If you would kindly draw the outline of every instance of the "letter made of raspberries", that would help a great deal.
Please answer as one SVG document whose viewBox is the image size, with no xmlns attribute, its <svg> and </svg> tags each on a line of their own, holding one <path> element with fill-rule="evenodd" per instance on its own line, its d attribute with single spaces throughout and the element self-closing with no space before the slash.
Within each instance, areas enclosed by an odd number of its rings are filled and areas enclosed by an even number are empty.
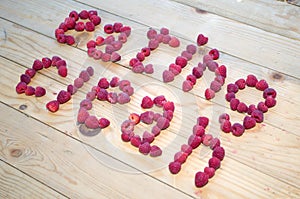
<svg viewBox="0 0 300 199">
<path fill-rule="evenodd" d="M 228 83 L 225 98 L 229 103 L 232 111 L 236 111 L 245 115 L 242 125 L 237 122 L 232 124 L 229 113 L 224 113 L 219 116 L 220 129 L 226 133 L 231 133 L 235 136 L 241 136 L 248 129 L 254 128 L 256 124 L 264 122 L 264 115 L 268 110 L 276 105 L 276 91 L 264 80 L 259 80 L 253 75 L 249 75 L 244 79 L 239 79 L 233 83 Z M 148 96 L 143 97 L 141 104 L 141 109 L 150 109 L 155 106 L 162 108 L 162 113 L 147 110 L 139 114 L 133 112 L 121 125 L 121 139 L 137 148 L 141 154 L 156 157 L 162 155 L 162 149 L 158 146 L 152 144 L 156 137 L 170 126 L 175 112 L 175 106 L 173 102 L 166 99 L 163 94 L 152 98 Z M 168 166 L 171 174 L 176 174 L 180 172 L 182 166 L 193 151 L 202 144 L 212 149 L 212 155 L 203 171 L 196 172 L 194 182 L 196 187 L 204 187 L 215 174 L 225 156 L 225 151 L 221 144 L 220 139 L 211 134 L 207 134 L 205 130 L 209 123 L 209 118 L 202 116 L 197 118 L 197 122 L 192 129 L 192 133 L 189 137 L 187 143 L 181 145 L 180 150 L 175 154 L 172 162 Z M 109 127 L 110 121 L 104 117 L 98 117 L 89 113 L 93 106 L 94 99 L 112 104 L 123 104 L 130 103 L 134 88 L 129 80 L 122 80 L 116 75 L 109 80 L 105 77 L 100 78 L 97 84 L 86 94 L 86 98 L 81 101 L 77 116 L 77 123 L 85 126 L 90 129 L 103 129 Z M 131 28 L 117 21 L 113 24 L 107 24 L 103 26 L 106 37 L 98 36 L 87 42 L 87 54 L 95 60 L 117 62 L 122 58 L 118 52 L 127 41 L 131 33 Z M 227 72 L 226 66 L 221 65 L 217 62 L 220 56 L 218 49 L 211 49 L 197 65 L 193 67 L 184 80 L 181 87 L 184 92 L 188 92 L 196 86 L 197 80 L 201 78 L 206 68 L 215 75 L 210 87 L 205 90 L 204 97 L 208 100 L 214 99 L 216 93 L 220 91 L 225 83 Z M 175 48 L 180 47 L 180 39 L 170 33 L 169 29 L 164 27 L 159 30 L 151 28 L 147 31 L 148 45 L 140 50 L 135 57 L 129 60 L 129 65 L 134 73 L 140 73 L 153 74 L 154 69 L 152 64 L 143 64 L 144 59 L 149 59 L 150 54 L 162 44 Z M 32 67 L 27 69 L 20 77 L 20 81 L 16 86 L 16 92 L 28 96 L 43 97 L 46 93 L 46 89 L 40 86 L 33 87 L 29 85 L 36 74 L 41 70 L 46 70 L 52 66 L 58 70 L 58 74 L 63 78 L 68 74 L 67 61 L 58 56 L 54 56 L 51 58 L 45 57 L 40 60 L 34 60 Z M 91 34 L 102 21 L 96 10 L 82 10 L 81 12 L 71 11 L 68 16 L 55 31 L 56 40 L 60 43 L 71 45 L 76 43 L 74 36 L 66 34 L 70 29 L 79 32 L 87 31 Z M 174 63 L 169 64 L 168 69 L 163 71 L 162 78 L 163 83 L 172 82 L 183 70 L 187 70 L 189 62 L 200 48 L 208 43 L 208 37 L 199 34 L 195 43 L 187 45 L 180 55 L 176 57 Z M 49 112 L 54 113 L 58 111 L 60 106 L 70 101 L 72 95 L 94 76 L 94 68 L 90 66 L 80 72 L 77 78 L 63 90 L 59 91 L 55 99 L 47 103 L 46 107 Z M 262 92 L 263 102 L 248 105 L 236 98 L 237 92 L 247 87 L 254 88 Z M 152 125 L 151 130 L 144 130 L 143 134 L 139 135 L 134 132 L 134 127 L 140 123 Z M 103 46 L 103 51 L 96 48 Z M 112 91 L 119 88 L 119 93 Z"/>
</svg>

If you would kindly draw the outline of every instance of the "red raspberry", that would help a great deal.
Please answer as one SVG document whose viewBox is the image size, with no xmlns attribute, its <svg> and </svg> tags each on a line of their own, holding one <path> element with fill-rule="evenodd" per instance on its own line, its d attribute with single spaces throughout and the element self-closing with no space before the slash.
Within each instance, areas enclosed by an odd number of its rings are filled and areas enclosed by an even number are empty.
<svg viewBox="0 0 300 199">
<path fill-rule="evenodd" d="M 130 101 L 130 97 L 127 93 L 123 92 L 121 93 L 119 93 L 118 96 L 118 103 L 121 104 L 125 104 L 129 102 Z"/>
<path fill-rule="evenodd" d="M 31 77 L 30 76 L 26 74 L 22 74 L 20 77 L 20 81 L 25 83 L 28 84 L 30 83 L 31 79 Z"/>
<path fill-rule="evenodd" d="M 25 95 L 30 96 L 34 95 L 35 93 L 35 88 L 34 88 L 31 86 L 27 86 L 27 89 L 25 91 Z"/>
<path fill-rule="evenodd" d="M 121 60 L 121 55 L 120 54 L 116 52 L 112 52 L 111 56 L 111 60 L 112 62 L 116 62 Z"/>
<path fill-rule="evenodd" d="M 244 89 L 246 85 L 246 81 L 244 79 L 240 79 L 236 81 L 235 84 L 236 86 L 237 84 L 237 86 L 240 90 Z"/>
<path fill-rule="evenodd" d="M 150 150 L 151 152 L 151 147 L 149 143 L 147 142 L 140 144 L 139 147 L 139 152 L 145 155 L 149 154 Z"/>
<path fill-rule="evenodd" d="M 95 60 L 99 60 L 103 58 L 102 57 L 104 53 L 100 50 L 95 50 L 94 55 L 93 53 L 93 57 Z M 88 52 L 90 50 L 89 48 Z"/>
<path fill-rule="evenodd" d="M 221 130 L 226 133 L 229 133 L 231 130 L 231 122 L 228 120 L 226 120 L 222 122 L 221 125 Z"/>
<path fill-rule="evenodd" d="M 58 38 L 58 35 L 64 35 L 65 31 L 62 29 L 59 28 L 55 30 L 55 37 Z"/>
<path fill-rule="evenodd" d="M 33 64 L 32 68 L 37 71 L 43 69 L 43 63 L 39 60 L 35 60 Z"/>
<path fill-rule="evenodd" d="M 252 104 L 250 105 L 249 105 L 247 114 L 248 113 L 250 116 L 255 109 L 256 111 L 256 106 L 253 104 Z"/>
<path fill-rule="evenodd" d="M 209 119 L 207 117 L 201 116 L 197 118 L 197 124 L 203 127 L 204 128 L 206 128 L 207 127 L 209 123 Z"/>
<path fill-rule="evenodd" d="M 174 156 L 174 161 L 177 162 L 181 163 L 182 164 L 185 162 L 188 156 L 188 154 L 181 151 L 177 152 Z"/>
<path fill-rule="evenodd" d="M 259 123 L 263 122 L 264 118 L 263 112 L 262 112 L 258 110 L 254 110 L 251 114 L 251 118 L 252 117 L 257 121 L 255 122 Z"/>
<path fill-rule="evenodd" d="M 152 108 L 154 104 L 153 100 L 148 96 L 145 96 L 142 100 L 141 107 L 145 109 Z"/>
<path fill-rule="evenodd" d="M 163 113 L 163 117 L 164 117 L 170 121 L 173 119 L 173 115 L 174 115 L 173 111 L 169 110 L 168 111 L 164 111 Z M 157 120 L 159 118 L 158 116 Z"/>
<path fill-rule="evenodd" d="M 131 84 L 129 80 L 121 80 L 119 83 L 119 89 L 122 90 L 127 86 L 130 86 Z"/>
<path fill-rule="evenodd" d="M 112 88 L 113 86 L 113 88 L 118 86 L 119 85 L 119 81 L 120 81 L 118 77 L 113 77 L 110 82 L 111 83 L 109 83 Z"/>
<path fill-rule="evenodd" d="M 147 32 L 147 38 L 150 39 L 154 39 L 156 36 L 157 35 L 157 31 L 154 29 L 150 28 Z"/>
<path fill-rule="evenodd" d="M 57 96 L 57 101 L 61 104 L 63 104 L 67 102 L 71 99 L 71 94 L 69 92 L 62 90 L 61 90 Z"/>
<path fill-rule="evenodd" d="M 170 122 L 167 118 L 163 117 L 159 117 L 161 118 L 158 118 L 157 123 L 157 127 L 161 129 L 162 130 L 163 130 L 169 127 L 170 123 Z"/>
<path fill-rule="evenodd" d="M 210 157 L 208 164 L 209 162 L 209 167 L 214 168 L 216 171 L 219 167 L 220 169 L 220 163 L 221 165 L 220 159 L 216 157 L 212 157 L 211 159 Z"/>
<path fill-rule="evenodd" d="M 128 26 L 124 26 L 122 27 L 121 27 L 120 31 L 122 32 L 120 33 L 125 33 L 127 37 L 129 37 L 131 33 L 131 28 Z"/>
<path fill-rule="evenodd" d="M 213 138 L 214 137 L 210 134 L 204 134 L 202 137 L 202 143 L 206 146 L 210 146 L 211 142 Z"/>
<path fill-rule="evenodd" d="M 128 134 L 124 133 L 121 134 L 121 139 L 125 142 L 129 142 L 133 136 L 133 132 L 132 132 Z"/>
<path fill-rule="evenodd" d="M 230 102 L 231 100 L 235 98 L 235 93 L 231 92 L 229 94 L 228 92 L 225 96 L 226 101 Z"/>
<path fill-rule="evenodd" d="M 110 91 L 107 95 L 107 101 L 112 104 L 116 104 L 118 101 L 118 97 L 117 93 L 111 92 Z"/>
<path fill-rule="evenodd" d="M 178 38 L 173 36 L 171 36 L 171 38 L 168 44 L 169 44 L 170 47 L 174 47 L 175 48 L 180 46 L 180 42 Z"/>
<path fill-rule="evenodd" d="M 182 89 L 184 92 L 187 92 L 193 89 L 193 83 L 191 81 L 187 80 L 185 80 L 184 82 L 183 80 Z"/>
<path fill-rule="evenodd" d="M 81 88 L 83 86 L 84 82 L 82 78 L 76 78 L 74 81 L 74 86 L 77 88 Z"/>
<path fill-rule="evenodd" d="M 41 97 L 45 95 L 46 93 L 46 91 L 43 87 L 37 86 L 35 90 L 35 96 L 37 97 Z"/>
<path fill-rule="evenodd" d="M 91 91 L 86 94 L 86 99 L 92 101 L 96 98 L 97 93 L 95 91 Z M 69 90 L 68 91 L 69 93 Z"/>
<path fill-rule="evenodd" d="M 238 99 L 234 98 L 232 100 L 231 98 L 230 105 L 230 106 L 233 111 L 237 110 L 237 108 L 240 103 L 240 101 Z"/>
<path fill-rule="evenodd" d="M 109 83 L 107 79 L 105 78 L 101 78 L 98 83 L 98 86 L 101 88 L 105 89 L 109 88 Z"/>
<path fill-rule="evenodd" d="M 176 174 L 180 172 L 179 171 L 181 170 L 181 163 L 177 162 L 171 162 L 169 165 L 169 170 L 172 174 Z"/>
<path fill-rule="evenodd" d="M 99 16 L 93 15 L 90 17 L 91 22 L 96 26 L 100 24 L 101 22 L 101 18 Z"/>
<path fill-rule="evenodd" d="M 174 112 L 175 108 L 175 106 L 173 102 L 168 101 L 164 103 L 163 106 L 163 110 L 166 111 L 170 110 L 170 111 Z"/>
<path fill-rule="evenodd" d="M 272 98 L 276 98 L 277 93 L 276 92 L 273 88 L 268 88 L 264 90 L 263 94 L 263 98 L 265 99 L 269 96 L 274 97 Z"/>
<path fill-rule="evenodd" d="M 219 147 L 221 143 L 219 139 L 220 138 L 213 138 L 210 143 L 210 147 L 213 151 L 216 147 Z"/>
<path fill-rule="evenodd" d="M 215 72 L 218 67 L 218 63 L 214 61 L 209 61 L 204 64 L 208 67 L 208 68 L 210 71 Z"/>
<path fill-rule="evenodd" d="M 212 156 L 218 158 L 221 162 L 223 160 L 225 155 L 225 151 L 223 147 L 217 146 L 219 147 L 215 147 L 213 151 Z"/>
<path fill-rule="evenodd" d="M 139 115 L 135 113 L 131 113 L 129 116 L 129 121 L 130 119 L 133 123 L 134 121 L 134 124 L 138 124 L 140 121 L 140 116 Z"/>
<path fill-rule="evenodd" d="M 248 109 L 247 105 L 245 103 L 241 102 L 240 102 L 237 107 L 237 111 L 241 113 L 247 113 Z"/>
<path fill-rule="evenodd" d="M 135 126 L 134 122 L 133 122 L 130 120 L 125 120 L 121 125 L 121 129 L 122 133 L 132 132 L 134 129 L 134 124 Z"/>
<path fill-rule="evenodd" d="M 202 34 L 199 34 L 197 38 L 197 45 L 200 46 L 205 45 L 208 41 L 208 37 L 206 37 Z"/>
<path fill-rule="evenodd" d="M 141 121 L 146 124 L 152 124 L 154 119 L 154 112 L 152 111 L 147 111 L 143 113 L 140 115 L 140 121 Z"/>
<path fill-rule="evenodd" d="M 63 21 L 59 26 L 58 30 L 59 29 L 65 30 L 64 31 L 64 32 L 68 31 L 68 29 L 65 23 Z"/>
<path fill-rule="evenodd" d="M 90 20 L 92 16 L 98 16 L 98 14 L 96 10 L 91 10 L 89 12 L 88 10 L 88 15 L 90 16 L 88 16 Z"/>
<path fill-rule="evenodd" d="M 240 136 L 244 133 L 245 129 L 244 126 L 238 123 L 234 123 L 232 126 L 231 131 L 232 129 L 232 134 L 236 136 Z"/>
<path fill-rule="evenodd" d="M 91 100 L 87 99 L 85 99 L 81 101 L 80 104 L 80 108 L 86 108 L 84 109 L 88 110 L 92 109 L 92 104 Z"/>
<path fill-rule="evenodd" d="M 89 115 L 88 111 L 84 108 L 80 108 L 78 112 L 77 118 L 77 122 L 80 123 L 85 123 L 85 121 L 89 116 Z M 56 102 L 54 103 L 58 105 L 57 108 L 59 105 L 59 102 L 58 101 L 54 101 Z"/>
<path fill-rule="evenodd" d="M 109 126 L 110 125 L 110 121 L 109 120 L 105 118 L 101 118 L 99 121 L 99 124 L 100 128 L 104 129 L 105 128 Z"/>
<path fill-rule="evenodd" d="M 186 51 L 183 51 L 181 54 L 182 58 L 183 57 L 188 61 L 190 61 L 191 60 L 193 55 L 190 53 Z"/>
<path fill-rule="evenodd" d="M 164 44 L 168 44 L 170 42 L 171 38 L 171 36 L 169 35 L 163 35 L 162 41 Z"/>
<path fill-rule="evenodd" d="M 79 16 L 77 12 L 76 11 L 72 11 L 69 13 L 69 17 L 73 18 L 76 22 L 79 18 Z"/>
<path fill-rule="evenodd" d="M 56 65 L 57 69 L 58 69 L 63 66 L 66 67 L 67 65 L 66 61 L 64 60 L 58 60 L 56 63 Z"/>
<path fill-rule="evenodd" d="M 46 108 L 51 112 L 55 112 L 58 111 L 59 107 L 59 102 L 55 100 L 51 101 L 46 104 Z"/>
<path fill-rule="evenodd" d="M 246 116 L 243 121 L 243 125 L 245 129 L 250 129 L 254 127 L 255 127 L 256 123 L 256 120 L 253 118 L 249 116 Z"/>
<path fill-rule="evenodd" d="M 105 53 L 111 54 L 111 53 L 115 51 L 114 48 L 111 44 L 107 44 L 109 45 L 106 45 L 105 49 Z"/>
<path fill-rule="evenodd" d="M 188 155 L 190 155 L 191 154 L 193 149 L 190 145 L 184 144 L 182 145 L 181 146 L 181 151 L 187 154 Z"/>
<path fill-rule="evenodd" d="M 33 69 L 30 68 L 26 70 L 25 73 L 26 74 L 31 78 L 33 78 L 35 76 L 36 72 L 34 69 Z"/>
<path fill-rule="evenodd" d="M 58 73 L 61 77 L 66 77 L 68 72 L 67 68 L 65 66 L 61 66 L 60 68 L 59 66 Z"/>
<path fill-rule="evenodd" d="M 276 105 L 276 101 L 275 98 L 271 97 L 273 96 L 268 96 L 265 101 L 265 105 L 269 108 L 274 107 Z"/>
<path fill-rule="evenodd" d="M 106 101 L 108 96 L 108 94 L 107 90 L 103 89 L 102 87 L 99 92 L 97 94 L 97 99 L 101 101 Z"/>
<path fill-rule="evenodd" d="M 69 30 L 74 29 L 76 23 L 74 19 L 75 18 L 67 17 L 64 22 L 64 23 Z"/>
<path fill-rule="evenodd" d="M 209 55 L 211 56 L 213 60 L 217 60 L 219 57 L 219 51 L 216 49 L 212 49 L 209 51 Z"/>
<path fill-rule="evenodd" d="M 155 125 L 154 127 L 153 125 L 151 132 L 155 137 L 159 135 L 161 131 L 161 129 L 159 127 Z"/>
<path fill-rule="evenodd" d="M 181 66 L 177 65 L 173 63 L 169 65 L 169 71 L 170 71 L 175 75 L 176 75 L 180 74 L 182 70 Z"/>
<path fill-rule="evenodd" d="M 268 106 L 263 102 L 259 102 L 257 106 L 257 109 L 263 112 L 264 113 L 268 111 Z"/>
<path fill-rule="evenodd" d="M 118 22 L 117 22 L 113 24 L 113 28 L 116 33 L 119 33 L 120 32 L 122 27 L 123 27 L 123 24 Z"/>
<path fill-rule="evenodd" d="M 209 61 L 213 61 L 212 57 L 209 55 L 204 55 L 203 58 L 203 64 L 206 68 L 206 63 L 211 62 Z M 199 64 L 198 63 L 198 65 L 199 65 Z"/>
<path fill-rule="evenodd" d="M 16 87 L 16 91 L 19 95 L 20 94 L 24 93 L 27 88 L 27 84 L 23 82 L 19 82 Z"/>
<path fill-rule="evenodd" d="M 204 173 L 208 175 L 209 178 L 212 178 L 215 174 L 215 169 L 210 167 L 205 167 L 204 169 Z"/>
<path fill-rule="evenodd" d="M 80 19 L 87 19 L 89 16 L 89 14 L 87 10 L 82 10 L 79 14 Z"/>
<path fill-rule="evenodd" d="M 250 87 L 255 87 L 258 81 L 256 77 L 253 75 L 248 75 L 246 79 L 246 85 Z"/>
<path fill-rule="evenodd" d="M 203 172 L 197 172 L 195 176 L 195 186 L 199 188 L 203 187 L 204 186 L 208 183 L 209 175 Z"/>
<path fill-rule="evenodd" d="M 226 120 L 230 120 L 230 116 L 226 113 L 224 113 L 220 115 L 219 118 L 219 123 L 221 123 L 225 121 Z"/>
<path fill-rule="evenodd" d="M 192 74 L 198 79 L 202 77 L 203 75 L 203 69 L 200 67 L 194 67 L 192 70 Z"/>
<path fill-rule="evenodd" d="M 149 46 L 150 50 L 155 50 L 157 47 L 158 49 L 159 43 L 157 40 L 153 39 L 151 39 L 148 43 L 148 48 Z"/>
<path fill-rule="evenodd" d="M 168 29 L 164 27 L 160 29 L 160 33 L 164 35 L 168 35 L 169 33 L 169 29 Z"/>
<path fill-rule="evenodd" d="M 51 65 L 52 64 L 52 60 L 50 59 L 51 58 L 46 57 L 42 58 L 43 67 L 45 68 L 49 68 Z"/>
<path fill-rule="evenodd" d="M 215 74 L 218 75 L 220 75 L 225 78 L 227 77 L 227 69 L 225 65 L 223 65 L 219 66 L 215 71 Z"/>
<path fill-rule="evenodd" d="M 174 80 L 174 74 L 170 71 L 169 70 L 165 70 L 163 73 L 163 80 L 165 83 L 170 82 Z"/>
<path fill-rule="evenodd" d="M 134 92 L 134 88 L 130 86 L 125 86 L 122 90 L 122 91 L 130 96 L 132 96 Z"/>
<path fill-rule="evenodd" d="M 153 74 L 154 71 L 153 66 L 152 64 L 147 64 L 145 67 L 144 72 L 145 70 L 145 73 L 149 74 Z"/>
<path fill-rule="evenodd" d="M 138 135 L 134 135 L 131 139 L 131 145 L 136 146 L 134 147 L 139 147 L 141 144 L 141 137 Z"/>
<path fill-rule="evenodd" d="M 84 22 L 77 22 L 75 25 L 75 30 L 79 32 L 84 31 L 85 27 L 85 26 Z"/>
<path fill-rule="evenodd" d="M 75 44 L 75 38 L 73 36 L 67 35 L 65 37 L 65 42 L 69 45 L 71 45 Z"/>
<path fill-rule="evenodd" d="M 91 40 L 86 43 L 88 44 L 86 44 L 88 49 L 93 48 L 95 48 L 97 44 L 94 40 Z"/>
<path fill-rule="evenodd" d="M 150 156 L 152 157 L 156 157 L 161 155 L 162 153 L 162 151 L 158 146 L 154 145 L 152 147 L 151 145 Z"/>
<path fill-rule="evenodd" d="M 210 85 L 210 89 L 211 89 L 216 92 L 220 91 L 222 86 L 220 83 L 214 80 L 215 81 L 212 81 Z"/>
<path fill-rule="evenodd" d="M 230 92 L 237 93 L 239 89 L 239 87 L 235 84 L 230 83 L 230 84 L 227 85 L 227 92 L 230 93 Z"/>
<path fill-rule="evenodd" d="M 101 36 L 97 36 L 95 42 L 97 46 L 100 46 L 104 44 L 105 43 L 105 39 Z"/>
<path fill-rule="evenodd" d="M 91 32 L 95 30 L 95 26 L 92 22 L 88 21 L 88 23 L 87 21 L 85 27 L 86 31 Z"/>
<path fill-rule="evenodd" d="M 194 149 L 198 147 L 201 143 L 202 140 L 200 136 L 192 135 L 191 135 L 188 140 L 188 145 L 192 147 Z"/>
<path fill-rule="evenodd" d="M 142 63 L 141 63 L 134 65 L 132 69 L 133 72 L 136 73 L 143 73 L 145 69 Z"/>
<path fill-rule="evenodd" d="M 261 80 L 257 82 L 255 86 L 256 88 L 257 89 L 261 91 L 263 91 L 269 87 L 268 84 L 265 80 Z"/>
<path fill-rule="evenodd" d="M 61 60 L 63 60 L 61 58 L 57 56 L 53 56 L 51 60 L 52 60 L 52 66 L 56 66 L 56 63 Z"/>
<path fill-rule="evenodd" d="M 191 74 L 187 76 L 186 79 L 187 80 L 191 82 L 193 84 L 191 85 L 195 85 L 197 80 L 197 78 L 193 75 Z"/>
<path fill-rule="evenodd" d="M 143 53 L 145 57 L 148 57 L 149 56 L 151 52 L 150 48 L 146 47 L 145 47 L 141 49 L 141 53 Z"/>
<path fill-rule="evenodd" d="M 205 97 L 208 101 L 209 100 L 215 97 L 215 93 L 212 89 L 208 88 L 205 90 Z"/>
<path fill-rule="evenodd" d="M 167 102 L 165 97 L 162 95 L 158 96 L 153 99 L 154 104 L 159 107 L 163 107 L 164 103 Z"/>
<path fill-rule="evenodd" d="M 157 122 L 158 118 L 163 116 L 162 114 L 158 113 L 154 113 L 153 120 Z M 166 119 L 167 117 L 164 116 Z M 164 113 L 166 112 L 165 110 Z M 171 111 L 170 110 L 170 112 L 171 112 Z M 173 112 L 172 111 L 172 113 L 173 113 Z M 169 121 L 170 121 L 170 120 L 169 119 Z"/>
<path fill-rule="evenodd" d="M 204 135 L 205 131 L 204 127 L 197 124 L 193 126 L 193 134 L 197 136 L 201 136 L 200 137 Z"/>
<path fill-rule="evenodd" d="M 193 56 L 197 51 L 197 47 L 193 44 L 189 44 L 189 46 L 188 44 L 186 48 L 187 52 L 188 52 L 192 54 Z"/>
<path fill-rule="evenodd" d="M 88 116 L 85 121 L 85 123 L 86 127 L 91 129 L 95 129 L 99 128 L 99 124 L 98 120 L 96 116 Z"/>
<path fill-rule="evenodd" d="M 142 143 L 149 142 L 147 143 L 152 143 L 154 140 L 154 135 L 151 133 L 147 131 L 146 130 L 143 134 L 142 139 Z"/>
<path fill-rule="evenodd" d="M 216 75 L 214 79 L 214 80 L 218 82 L 223 86 L 225 82 L 225 78 L 224 77 L 220 75 Z"/>
<path fill-rule="evenodd" d="M 89 73 L 86 71 L 84 70 L 80 72 L 79 77 L 83 79 L 84 83 L 85 82 L 89 81 L 90 77 Z"/>
</svg>

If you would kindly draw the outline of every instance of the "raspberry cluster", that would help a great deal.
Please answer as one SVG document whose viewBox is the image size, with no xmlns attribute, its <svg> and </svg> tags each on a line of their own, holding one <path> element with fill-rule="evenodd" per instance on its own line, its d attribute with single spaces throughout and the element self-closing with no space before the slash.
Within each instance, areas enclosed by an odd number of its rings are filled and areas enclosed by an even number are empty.
<svg viewBox="0 0 300 199">
<path fill-rule="evenodd" d="M 227 85 L 227 93 L 224 98 L 229 102 L 230 102 L 230 106 L 231 110 L 236 111 L 247 114 L 243 120 L 243 124 L 235 123 L 232 125 L 230 121 L 230 116 L 225 113 L 219 116 L 219 121 L 221 125 L 221 130 L 226 133 L 232 132 L 233 135 L 237 136 L 241 136 L 245 131 L 245 129 L 250 129 L 255 127 L 257 123 L 261 123 L 264 119 L 264 115 L 268 110 L 276 105 L 276 97 L 277 93 L 273 88 L 269 88 L 268 83 L 264 80 L 259 80 L 253 75 L 248 75 L 246 79 L 238 79 L 235 83 L 231 83 Z M 246 86 L 254 87 L 258 90 L 263 91 L 263 97 L 266 101 L 259 102 L 256 107 L 253 103 L 248 106 L 243 102 L 236 98 L 235 94 L 240 90 L 244 90 Z"/>
<path fill-rule="evenodd" d="M 124 121 L 121 126 L 121 132 L 122 130 L 121 139 L 125 142 L 129 142 L 135 147 L 139 148 L 139 152 L 145 155 L 150 154 L 151 157 L 156 157 L 162 155 L 162 150 L 156 145 L 150 145 L 155 139 L 155 137 L 159 135 L 161 131 L 168 128 L 172 119 L 175 108 L 174 103 L 170 101 L 167 101 L 165 97 L 162 95 L 156 97 L 152 100 L 149 96 L 145 96 L 142 100 L 141 107 L 145 109 L 150 109 L 155 105 L 163 108 L 163 114 L 157 113 L 152 112 L 154 111 L 147 111 L 140 114 L 134 113 L 130 114 L 129 119 Z M 152 128 L 152 132 L 144 131 L 142 137 L 134 133 L 134 126 L 141 122 L 151 125 L 153 122 L 157 122 Z"/>
<path fill-rule="evenodd" d="M 69 17 L 65 18 L 64 23 L 63 21 L 55 31 L 55 36 L 58 42 L 61 43 L 65 43 L 69 45 L 73 45 L 75 42 L 75 38 L 71 35 L 66 35 L 67 30 L 72 30 L 74 29 L 76 31 L 81 32 L 85 30 L 89 32 L 91 32 L 95 30 L 95 26 L 99 25 L 101 23 L 101 19 L 98 15 L 97 11 L 95 10 L 86 11 L 88 10 L 83 10 L 79 13 L 75 11 L 72 11 L 69 13 Z M 79 19 L 84 20 L 88 20 L 85 24 L 83 21 L 79 21 Z"/>
</svg>

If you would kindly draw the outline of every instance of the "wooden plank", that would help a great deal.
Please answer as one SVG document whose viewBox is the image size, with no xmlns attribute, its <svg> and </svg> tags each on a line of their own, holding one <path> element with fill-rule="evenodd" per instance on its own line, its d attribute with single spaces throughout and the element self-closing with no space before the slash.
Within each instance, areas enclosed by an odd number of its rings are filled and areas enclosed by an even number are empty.
<svg viewBox="0 0 300 199">
<path fill-rule="evenodd" d="M 246 24 L 262 29 L 269 32 L 282 35 L 282 36 L 298 40 L 300 40 L 300 31 L 299 27 L 300 21 L 300 10 L 298 7 L 287 4 L 282 2 L 276 1 L 261 0 L 257 1 L 253 0 L 247 1 L 225 0 L 221 1 L 213 0 L 215 1 L 189 0 L 173 0 L 176 2 L 193 7 L 199 9 L 199 12 L 208 12 L 234 20 Z"/>
<path fill-rule="evenodd" d="M 8 164 L 0 160 L 0 197 L 3 198 L 66 198 L 66 197 L 53 190 L 37 181 L 34 179 L 14 168 Z"/>
<path fill-rule="evenodd" d="M 240 58 L 295 77 L 300 78 L 300 71 L 294 69 L 294 65 L 289 63 L 300 63 L 299 53 L 300 55 L 300 41 L 290 39 L 274 34 L 222 17 L 210 13 L 202 14 L 198 13 L 190 7 L 168 1 L 140 1 L 132 0 L 128 2 L 120 1 L 91 1 L 87 3 L 98 8 L 100 14 L 103 19 L 103 24 L 115 22 L 120 20 L 134 28 L 141 27 L 141 24 L 134 23 L 133 21 L 145 24 L 146 26 L 159 27 L 164 26 L 170 28 L 175 35 L 175 33 L 194 42 L 199 33 L 206 34 L 210 39 L 208 46 L 213 48 L 217 48 L 221 51 Z M 54 1 L 52 5 L 57 9 L 48 10 L 47 2 L 39 2 L 39 6 L 37 2 L 27 1 L 5 1 L 0 1 L 0 16 L 16 23 L 21 23 L 25 26 L 49 36 L 53 37 L 55 27 L 64 19 L 70 10 L 77 10 L 88 9 L 92 8 L 70 0 L 66 5 L 65 1 L 60 0 Z M 82 34 L 82 38 L 92 38 L 91 34 Z M 83 47 L 85 42 L 80 42 L 78 46 Z M 36 6 L 40 8 L 35 10 L 29 9 Z M 140 9 L 143 7 L 148 7 L 153 9 Z M 117 16 L 110 14 L 114 12 Z M 128 22 L 125 18 L 132 20 Z M 38 10 L 44 10 L 40 13 Z M 37 17 L 28 17 L 30 16 L 39 16 Z M 124 18 L 119 17 L 121 14 Z M 19 12 L 15 12 L 16 8 Z M 155 16 L 152 12 L 156 12 Z"/>
</svg>

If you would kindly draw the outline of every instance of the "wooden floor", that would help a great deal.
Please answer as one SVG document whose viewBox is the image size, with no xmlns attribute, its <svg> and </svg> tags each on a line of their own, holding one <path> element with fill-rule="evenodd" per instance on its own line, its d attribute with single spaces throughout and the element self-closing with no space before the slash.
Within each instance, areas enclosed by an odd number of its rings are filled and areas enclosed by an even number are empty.
<svg viewBox="0 0 300 199">
<path fill-rule="evenodd" d="M 0 111 L 0 198 L 181 198 L 285 198 L 300 198 L 300 35 L 300 1 L 234 0 L 211 1 L 191 0 L 126 0 L 100 0 L 70 0 L 36 1 L 0 0 L 0 68 L 1 72 Z M 210 81 L 209 74 L 188 93 L 181 91 L 181 81 L 193 66 L 189 64 L 184 72 L 174 82 L 166 84 L 162 82 L 161 72 L 167 64 L 171 62 L 188 43 L 194 43 L 199 32 L 209 36 L 209 41 L 202 53 L 211 48 L 218 48 L 221 53 L 219 62 L 228 66 L 227 84 L 253 73 L 260 79 L 266 79 L 270 86 L 278 91 L 277 105 L 265 114 L 265 121 L 240 137 L 222 133 L 219 129 L 218 116 L 224 112 L 230 113 L 233 121 L 242 121 L 243 115 L 229 110 L 229 104 L 224 100 L 225 86 L 211 102 L 204 99 L 204 91 Z M 157 159 L 142 155 L 127 143 L 122 142 L 120 138 L 120 125 L 128 116 L 130 112 L 142 112 L 139 105 L 143 96 L 148 95 L 152 97 L 162 93 L 175 102 L 176 110 L 170 128 L 157 138 L 155 143 L 163 148 L 163 155 Z M 93 111 L 99 116 L 104 116 L 111 120 L 111 126 L 95 136 L 88 137 L 81 134 L 76 123 L 76 113 L 80 101 L 101 76 L 110 77 L 115 75 L 131 81 L 136 91 L 130 104 L 110 106 L 106 103 L 95 102 Z M 194 186 L 194 175 L 206 166 L 211 153 L 206 147 L 199 147 L 186 162 L 178 175 L 171 175 L 167 166 L 182 144 L 186 143 L 196 119 L 200 114 L 210 118 L 209 133 L 219 136 L 226 151 L 226 155 L 221 167 L 205 187 L 200 189 Z M 132 27 L 132 34 L 120 52 L 123 58 L 118 64 L 106 63 L 88 58 L 86 51 L 86 42 L 103 33 L 103 24 L 121 22 Z M 146 45 L 146 32 L 149 27 L 168 27 L 171 33 L 180 37 L 183 44 L 176 50 L 165 47 L 158 49 L 148 61 L 156 64 L 154 75 L 133 74 L 127 67 L 129 58 Z M 61 45 L 54 39 L 54 30 L 72 10 L 80 11 L 84 9 L 96 9 L 103 20 L 95 32 L 76 34 L 77 43 L 73 46 Z M 39 98 L 16 94 L 15 88 L 20 76 L 26 69 L 31 67 L 34 60 L 59 55 L 68 61 L 69 75 L 65 78 L 59 77 L 54 69 L 42 70 L 32 82 L 33 86 L 42 85 L 48 90 L 46 96 Z M 58 91 L 66 88 L 87 66 L 93 66 L 96 72 L 92 79 L 74 95 L 71 101 L 61 107 L 57 113 L 53 114 L 46 111 L 45 104 L 56 97 Z M 248 104 L 261 102 L 262 93 L 248 88 L 238 94 L 239 98 Z M 137 131 L 146 130 L 148 126 L 138 126 Z"/>
</svg>

